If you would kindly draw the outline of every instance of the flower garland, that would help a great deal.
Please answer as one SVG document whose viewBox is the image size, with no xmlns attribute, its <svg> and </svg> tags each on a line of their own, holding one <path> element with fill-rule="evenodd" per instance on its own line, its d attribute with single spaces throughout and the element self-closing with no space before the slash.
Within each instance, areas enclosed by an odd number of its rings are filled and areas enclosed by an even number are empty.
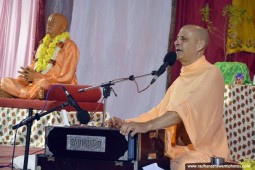
<svg viewBox="0 0 255 170">
<path fill-rule="evenodd" d="M 46 74 L 53 66 L 55 63 L 56 58 L 59 52 L 62 48 L 65 41 L 65 40 L 70 38 L 70 34 L 67 32 L 63 32 L 62 34 L 58 35 L 52 40 L 49 35 L 50 34 L 46 34 L 46 35 L 43 39 L 43 43 L 39 46 L 36 57 L 35 61 L 36 61 L 34 69 L 35 70 L 38 72 L 41 72 L 42 74 Z"/>
</svg>

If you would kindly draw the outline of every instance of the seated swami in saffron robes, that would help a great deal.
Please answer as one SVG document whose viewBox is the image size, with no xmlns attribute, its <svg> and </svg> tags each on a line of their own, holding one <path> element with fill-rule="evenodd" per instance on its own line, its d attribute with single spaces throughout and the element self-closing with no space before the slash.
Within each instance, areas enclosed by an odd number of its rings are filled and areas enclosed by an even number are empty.
<svg viewBox="0 0 255 170">
<path fill-rule="evenodd" d="M 107 121 L 107 125 L 120 128 L 120 132 L 124 135 L 131 133 L 131 137 L 137 133 L 145 133 L 151 130 L 166 128 L 167 134 L 167 149 L 166 153 L 171 159 L 171 170 L 184 170 L 186 163 L 197 163 L 210 162 L 210 157 L 216 156 L 225 158 L 225 160 L 229 160 L 229 152 L 226 133 L 223 121 L 224 97 L 224 81 L 220 70 L 206 60 L 204 52 L 208 44 L 209 38 L 207 30 L 201 27 L 193 25 L 185 25 L 179 32 L 175 45 L 177 56 L 177 60 L 181 62 L 182 66 L 180 75 L 169 88 L 161 102 L 154 108 L 148 112 L 141 115 L 139 117 L 123 121 L 119 118 L 115 117 Z M 173 134 L 170 126 L 183 124 L 190 142 L 181 146 L 177 143 L 175 146 L 171 146 L 171 142 Z"/>
<path fill-rule="evenodd" d="M 79 52 L 77 47 L 75 43 L 70 39 L 70 35 L 66 31 L 68 24 L 66 17 L 61 14 L 55 13 L 49 16 L 47 23 L 46 31 L 46 35 L 37 50 L 35 58 L 31 65 L 28 67 L 21 67 L 20 75 L 17 79 L 11 78 L 2 78 L 0 86 L 0 97 L 15 98 L 33 99 L 35 98 L 40 99 L 44 99 L 43 93 L 43 89 L 47 88 L 50 85 L 55 83 L 66 84 L 77 84 L 76 70 L 78 62 L 79 56 Z"/>
</svg>

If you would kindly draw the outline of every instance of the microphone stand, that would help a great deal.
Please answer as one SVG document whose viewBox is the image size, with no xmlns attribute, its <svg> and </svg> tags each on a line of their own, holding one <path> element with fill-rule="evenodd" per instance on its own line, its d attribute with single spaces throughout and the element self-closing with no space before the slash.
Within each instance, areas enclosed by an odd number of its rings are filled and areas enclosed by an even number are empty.
<svg viewBox="0 0 255 170">
<path fill-rule="evenodd" d="M 40 118 L 48 114 L 61 108 L 65 107 L 69 105 L 69 102 L 66 102 L 54 108 L 47 111 L 48 112 L 40 113 L 42 114 L 36 113 L 33 117 L 32 112 L 33 114 L 33 109 L 31 108 L 29 108 L 29 116 L 21 121 L 21 122 L 17 124 L 12 127 L 13 130 L 18 129 L 18 128 L 24 126 L 22 125 L 27 125 L 27 133 L 26 137 L 25 152 L 23 166 L 23 170 L 27 170 L 28 161 L 29 149 L 30 143 L 30 139 L 32 123 L 35 119 L 40 120 Z"/>
<path fill-rule="evenodd" d="M 26 138 L 25 151 L 24 158 L 23 169 L 26 170 L 27 170 L 28 160 L 29 151 L 30 141 L 31 130 L 32 126 L 32 122 L 29 122 L 27 125 L 27 133 Z M 31 108 L 29 108 L 29 113 L 28 117 L 31 117 L 33 112 L 33 109 Z"/>
<path fill-rule="evenodd" d="M 132 75 L 127 78 L 122 78 L 113 80 L 106 83 L 104 83 L 100 85 L 90 87 L 77 90 L 80 92 L 83 92 L 97 88 L 102 87 L 103 89 L 104 102 L 103 113 L 103 117 L 101 127 L 104 127 L 105 125 L 106 106 L 107 104 L 107 98 L 110 96 L 111 92 L 113 89 L 111 86 L 116 84 L 117 83 L 123 82 L 128 80 L 133 81 L 137 78 L 139 78 L 151 75 L 155 75 L 157 71 L 152 71 L 151 73 L 145 74 L 138 76 L 136 76 Z M 115 95 L 116 97 L 116 94 Z"/>
</svg>

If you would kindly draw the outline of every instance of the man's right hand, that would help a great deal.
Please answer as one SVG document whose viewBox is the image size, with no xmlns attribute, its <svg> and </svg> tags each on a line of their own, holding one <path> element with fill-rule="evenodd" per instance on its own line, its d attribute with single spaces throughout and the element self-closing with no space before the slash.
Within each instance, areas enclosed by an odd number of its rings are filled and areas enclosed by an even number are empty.
<svg viewBox="0 0 255 170">
<path fill-rule="evenodd" d="M 116 128 L 120 129 L 125 122 L 126 121 L 119 119 L 121 118 L 115 117 L 113 117 L 109 119 L 106 121 L 106 126 L 109 127 Z"/>
</svg>

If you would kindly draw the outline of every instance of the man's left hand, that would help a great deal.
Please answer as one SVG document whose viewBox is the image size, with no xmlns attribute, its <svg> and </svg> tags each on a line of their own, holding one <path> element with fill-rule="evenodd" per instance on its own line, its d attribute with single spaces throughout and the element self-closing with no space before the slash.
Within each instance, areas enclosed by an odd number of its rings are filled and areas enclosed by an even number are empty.
<svg viewBox="0 0 255 170">
<path fill-rule="evenodd" d="M 120 133 L 124 135 L 128 135 L 130 132 L 130 134 L 132 138 L 135 134 L 140 133 L 145 133 L 149 131 L 149 127 L 148 127 L 146 122 L 144 123 L 130 122 L 126 122 L 128 123 L 124 123 L 121 128 L 120 131 Z"/>
</svg>

